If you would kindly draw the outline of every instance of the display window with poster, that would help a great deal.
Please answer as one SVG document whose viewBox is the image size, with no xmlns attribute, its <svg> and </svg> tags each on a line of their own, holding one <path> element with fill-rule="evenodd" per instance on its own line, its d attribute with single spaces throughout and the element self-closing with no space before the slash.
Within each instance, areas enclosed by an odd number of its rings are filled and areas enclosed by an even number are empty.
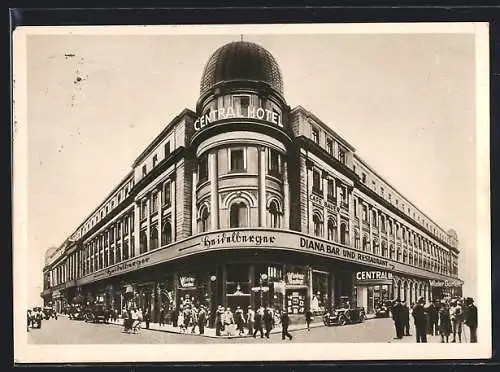
<svg viewBox="0 0 500 372">
<path fill-rule="evenodd" d="M 307 278 L 307 270 L 304 266 L 291 265 L 287 265 L 285 279 L 286 289 L 285 293 L 286 295 L 285 304 L 287 311 L 290 315 L 296 315 L 303 314 L 307 306 L 308 293 Z"/>
<path fill-rule="evenodd" d="M 177 284 L 177 307 L 190 305 L 197 302 L 198 296 L 198 279 L 196 273 L 178 273 Z"/>
<path fill-rule="evenodd" d="M 227 305 L 233 312 L 238 306 L 242 309 L 247 309 L 250 304 L 251 294 L 251 283 L 249 274 L 250 264 L 231 264 L 226 266 L 226 299 Z"/>
</svg>

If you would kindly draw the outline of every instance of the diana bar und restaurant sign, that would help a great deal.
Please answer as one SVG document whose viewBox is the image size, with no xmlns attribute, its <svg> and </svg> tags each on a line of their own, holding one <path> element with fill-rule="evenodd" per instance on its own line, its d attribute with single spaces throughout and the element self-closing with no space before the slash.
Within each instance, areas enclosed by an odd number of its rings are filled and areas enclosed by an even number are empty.
<svg viewBox="0 0 500 372">
<path fill-rule="evenodd" d="M 261 120 L 283 127 L 280 113 L 275 111 L 259 107 L 250 106 L 243 111 L 239 106 L 231 107 L 226 108 L 221 108 L 214 110 L 210 110 L 210 112 L 203 115 L 196 119 L 193 125 L 195 130 L 198 131 L 211 124 L 218 121 L 229 119 L 241 118 L 256 119 Z"/>
</svg>

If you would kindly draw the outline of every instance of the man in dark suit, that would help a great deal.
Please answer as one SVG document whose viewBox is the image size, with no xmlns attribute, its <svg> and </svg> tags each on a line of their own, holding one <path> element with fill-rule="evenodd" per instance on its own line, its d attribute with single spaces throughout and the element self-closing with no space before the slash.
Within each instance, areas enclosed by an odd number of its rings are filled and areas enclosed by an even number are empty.
<svg viewBox="0 0 500 372">
<path fill-rule="evenodd" d="M 280 318 L 282 326 L 282 340 L 285 340 L 285 337 L 288 337 L 290 341 L 291 339 L 292 341 L 292 335 L 288 332 L 288 328 L 290 321 L 288 314 L 286 310 L 283 310 L 283 311 Z"/>
<path fill-rule="evenodd" d="M 468 297 L 465 302 L 467 306 L 466 317 L 465 324 L 469 327 L 470 331 L 470 342 L 473 343 L 477 343 L 477 329 L 478 325 L 477 312 L 477 308 L 474 304 L 474 302 L 472 298 Z"/>
<path fill-rule="evenodd" d="M 414 320 L 416 335 L 416 343 L 427 343 L 427 324 L 425 311 L 424 306 L 425 301 L 423 297 L 420 297 L 414 307 L 412 313 Z"/>
<path fill-rule="evenodd" d="M 396 333 L 396 339 L 400 339 L 403 338 L 404 312 L 404 310 L 400 300 L 400 298 L 397 298 L 392 308 L 392 317 L 394 322 Z"/>
</svg>

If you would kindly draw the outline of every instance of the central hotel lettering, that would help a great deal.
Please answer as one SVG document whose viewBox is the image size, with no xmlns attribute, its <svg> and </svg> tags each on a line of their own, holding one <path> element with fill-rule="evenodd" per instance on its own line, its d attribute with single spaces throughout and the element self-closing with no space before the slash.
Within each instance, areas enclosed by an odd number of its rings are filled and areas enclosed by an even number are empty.
<svg viewBox="0 0 500 372">
<path fill-rule="evenodd" d="M 44 287 L 41 297 L 60 309 L 77 301 L 85 303 L 101 298 L 109 307 L 120 309 L 134 304 L 150 311 L 155 322 L 163 307 L 168 313 L 187 300 L 208 306 L 210 315 L 220 305 L 231 308 L 263 305 L 291 309 L 293 321 L 302 321 L 305 308 L 317 314 L 348 299 L 351 304 L 365 307 L 369 314 L 377 302 L 398 297 L 412 303 L 417 297 L 440 298 L 446 293 L 458 294 L 461 289 L 458 267 L 458 237 L 454 230 L 441 227 L 379 174 L 346 140 L 313 113 L 302 106 L 291 107 L 287 104 L 280 67 L 271 53 L 260 45 L 243 40 L 223 45 L 210 56 L 201 75 L 199 96 L 192 109 L 186 108 L 168 122 L 160 133 L 136 158 L 129 171 L 89 213 L 59 247 L 48 250 L 43 271 Z M 383 280 L 358 280 L 357 272 L 390 272 Z M 426 182 L 424 174 L 416 178 Z M 302 306 L 289 305 L 289 300 Z"/>
</svg>

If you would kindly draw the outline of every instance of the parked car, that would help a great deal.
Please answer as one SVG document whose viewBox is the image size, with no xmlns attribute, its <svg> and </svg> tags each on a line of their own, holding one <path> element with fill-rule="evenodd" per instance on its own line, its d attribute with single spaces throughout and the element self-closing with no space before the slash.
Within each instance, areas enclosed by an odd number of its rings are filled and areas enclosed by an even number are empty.
<svg viewBox="0 0 500 372">
<path fill-rule="evenodd" d="M 32 328 L 41 328 L 43 316 L 42 308 L 40 307 L 33 307 L 32 318 L 31 322 L 32 324 Z"/>
<path fill-rule="evenodd" d="M 112 317 L 111 310 L 104 304 L 94 304 L 89 307 L 86 312 L 85 317 L 85 321 L 88 322 L 92 322 L 97 323 L 99 322 L 108 323 L 110 318 Z"/>
<path fill-rule="evenodd" d="M 335 309 L 326 312 L 323 316 L 323 321 L 326 326 L 337 325 L 342 326 L 348 324 L 364 322 L 366 318 L 366 313 L 364 307 L 359 307 L 355 308 L 343 308 Z"/>
<path fill-rule="evenodd" d="M 386 304 L 379 304 L 375 309 L 375 317 L 380 318 L 387 318 L 391 316 L 390 307 Z"/>
<path fill-rule="evenodd" d="M 68 309 L 68 313 L 69 319 L 76 320 L 84 320 L 84 311 L 82 307 L 78 306 L 73 306 Z"/>
</svg>

